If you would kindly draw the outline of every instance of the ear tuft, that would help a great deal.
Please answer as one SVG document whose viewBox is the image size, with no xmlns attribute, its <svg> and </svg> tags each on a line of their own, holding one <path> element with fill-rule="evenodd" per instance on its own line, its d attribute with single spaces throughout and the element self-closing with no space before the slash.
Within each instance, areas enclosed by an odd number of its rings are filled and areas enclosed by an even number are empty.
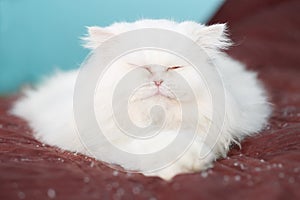
<svg viewBox="0 0 300 200">
<path fill-rule="evenodd" d="M 89 49 L 95 49 L 102 43 L 106 40 L 112 37 L 113 35 L 114 34 L 110 32 L 105 28 L 98 27 L 96 26 L 90 26 L 92 27 L 87 27 L 88 34 L 80 39 L 84 40 L 83 41 L 83 45 L 82 46 Z"/>
<path fill-rule="evenodd" d="M 206 26 L 201 29 L 198 34 L 198 38 L 196 42 L 203 47 L 207 49 L 215 50 L 222 49 L 228 49 L 232 44 L 231 40 L 228 37 L 227 25 L 225 24 L 213 24 L 215 25 Z"/>
</svg>

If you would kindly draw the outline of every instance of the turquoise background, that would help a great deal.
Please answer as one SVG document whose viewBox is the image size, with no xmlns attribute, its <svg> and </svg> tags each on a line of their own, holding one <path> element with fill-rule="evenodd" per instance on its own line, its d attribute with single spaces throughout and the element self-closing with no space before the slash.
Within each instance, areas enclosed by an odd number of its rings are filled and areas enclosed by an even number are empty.
<svg viewBox="0 0 300 200">
<path fill-rule="evenodd" d="M 85 26 L 90 26 L 94 25 L 105 26 L 117 21 L 132 21 L 142 18 L 164 18 L 178 20 L 192 20 L 205 23 L 222 3 L 222 0 L 187 0 L 183 1 L 165 0 L 61 0 L 0 0 L 0 94 L 10 93 L 18 90 L 22 84 L 33 83 L 37 81 L 40 77 L 53 72 L 55 68 L 66 69 L 77 68 L 89 52 L 80 46 L 81 42 L 79 37 L 83 36 L 86 32 Z"/>
</svg>

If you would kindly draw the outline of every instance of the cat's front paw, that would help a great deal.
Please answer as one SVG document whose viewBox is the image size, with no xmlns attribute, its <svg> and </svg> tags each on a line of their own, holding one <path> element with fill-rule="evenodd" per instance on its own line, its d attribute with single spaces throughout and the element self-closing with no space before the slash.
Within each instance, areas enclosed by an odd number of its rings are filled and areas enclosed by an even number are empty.
<svg viewBox="0 0 300 200">
<path fill-rule="evenodd" d="M 147 176 L 158 176 L 166 180 L 170 180 L 175 176 L 179 174 L 186 173 L 198 172 L 206 169 L 212 167 L 212 164 L 216 157 L 213 151 L 207 145 L 194 142 L 194 144 L 178 159 L 170 165 L 160 170 L 150 173 L 143 173 Z"/>
</svg>

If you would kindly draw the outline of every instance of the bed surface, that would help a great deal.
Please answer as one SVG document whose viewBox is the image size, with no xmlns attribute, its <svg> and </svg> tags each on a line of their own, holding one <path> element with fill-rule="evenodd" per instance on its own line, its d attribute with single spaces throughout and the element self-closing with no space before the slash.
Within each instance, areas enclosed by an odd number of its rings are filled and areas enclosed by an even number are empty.
<svg viewBox="0 0 300 200">
<path fill-rule="evenodd" d="M 0 200 L 19 199 L 70 199 L 74 200 L 101 199 L 223 199 L 300 199 L 300 75 L 300 0 L 273 0 L 255 1 L 242 0 L 238 1 L 228 0 L 220 9 L 209 23 L 228 22 L 232 37 L 236 45 L 228 51 L 231 56 L 247 64 L 249 68 L 257 71 L 270 94 L 274 108 L 274 113 L 267 128 L 258 135 L 244 140 L 241 148 L 233 146 L 227 158 L 218 160 L 212 169 L 205 172 L 177 176 L 170 182 L 166 182 L 158 178 L 145 177 L 139 174 L 128 174 L 115 171 L 107 167 L 100 162 L 85 156 L 69 152 L 64 152 L 56 148 L 45 145 L 34 139 L 28 125 L 22 120 L 8 114 L 7 111 L 16 97 L 0 97 Z"/>
</svg>

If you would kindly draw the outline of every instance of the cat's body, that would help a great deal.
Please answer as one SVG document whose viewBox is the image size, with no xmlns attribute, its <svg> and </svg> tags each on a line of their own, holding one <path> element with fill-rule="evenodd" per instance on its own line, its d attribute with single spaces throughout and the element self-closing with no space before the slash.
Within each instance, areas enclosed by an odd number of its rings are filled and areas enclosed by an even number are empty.
<svg viewBox="0 0 300 200">
<path fill-rule="evenodd" d="M 224 120 L 223 129 L 218 138 L 211 138 L 216 144 L 203 142 L 203 137 L 213 122 L 212 117 L 213 107 L 209 93 L 203 85 L 204 81 L 196 75 L 192 67 L 175 57 L 166 53 L 148 50 L 135 53 L 118 61 L 107 76 L 106 86 L 95 95 L 95 112 L 99 121 L 105 124 L 104 131 L 118 145 L 131 153 L 148 153 L 163 148 L 166 142 L 173 140 L 181 122 L 189 130 L 189 124 L 199 119 L 200 125 L 197 133 L 197 137 L 190 147 L 183 156 L 170 166 L 159 171 L 149 174 L 159 176 L 168 179 L 179 173 L 199 171 L 208 168 L 216 158 L 226 155 L 232 142 L 237 142 L 245 137 L 258 132 L 264 127 L 271 112 L 271 108 L 268 104 L 267 97 L 263 88 L 253 72 L 246 71 L 244 66 L 220 51 L 230 45 L 225 33 L 225 25 L 204 26 L 191 22 L 178 23 L 166 20 L 141 20 L 133 23 L 118 23 L 106 28 L 91 27 L 86 38 L 86 47 L 94 49 L 104 41 L 116 34 L 142 28 L 157 28 L 171 30 L 184 35 L 194 41 L 207 52 L 207 59 L 211 59 L 215 62 L 206 66 L 215 67 L 222 77 L 223 85 L 216 85 L 211 89 L 224 87 L 226 112 Z M 89 154 L 81 143 L 77 133 L 73 113 L 73 100 L 74 90 L 78 69 L 67 72 L 60 72 L 48 79 L 35 90 L 26 90 L 23 98 L 17 101 L 12 110 L 13 113 L 27 120 L 34 131 L 36 137 L 43 142 L 68 150 Z M 107 106 L 110 101 L 112 86 L 117 83 L 114 77 L 120 77 L 133 68 L 141 70 L 137 72 L 138 77 L 150 81 L 148 85 L 137 91 L 132 99 L 129 114 L 132 120 L 143 126 L 149 124 L 149 116 L 143 113 L 153 104 L 160 104 L 167 109 L 166 119 L 170 123 L 162 130 L 163 134 L 159 138 L 138 143 L 137 141 L 128 141 L 123 137 L 115 138 L 114 134 L 117 130 L 111 111 Z M 176 99 L 172 95 L 173 90 L 184 97 L 181 103 L 187 106 L 187 109 L 195 109 L 189 105 L 198 105 L 200 110 L 199 118 L 197 119 L 192 118 L 184 121 L 180 119 L 179 105 Z M 196 100 L 193 100 L 194 104 L 190 102 L 192 97 L 186 94 L 180 83 L 175 77 L 175 71 L 187 79 L 193 89 L 200 92 L 196 96 Z M 128 169 L 133 168 L 133 164 L 124 160 L 116 163 Z M 161 68 L 152 66 L 144 67 L 151 64 L 159 64 Z M 161 119 L 156 118 L 153 123 L 160 124 Z M 198 159 L 204 153 L 208 153 L 204 159 Z M 217 137 L 212 134 L 206 137 Z M 103 160 L 110 163 L 110 160 Z M 200 152 L 201 148 L 205 150 Z"/>
</svg>

